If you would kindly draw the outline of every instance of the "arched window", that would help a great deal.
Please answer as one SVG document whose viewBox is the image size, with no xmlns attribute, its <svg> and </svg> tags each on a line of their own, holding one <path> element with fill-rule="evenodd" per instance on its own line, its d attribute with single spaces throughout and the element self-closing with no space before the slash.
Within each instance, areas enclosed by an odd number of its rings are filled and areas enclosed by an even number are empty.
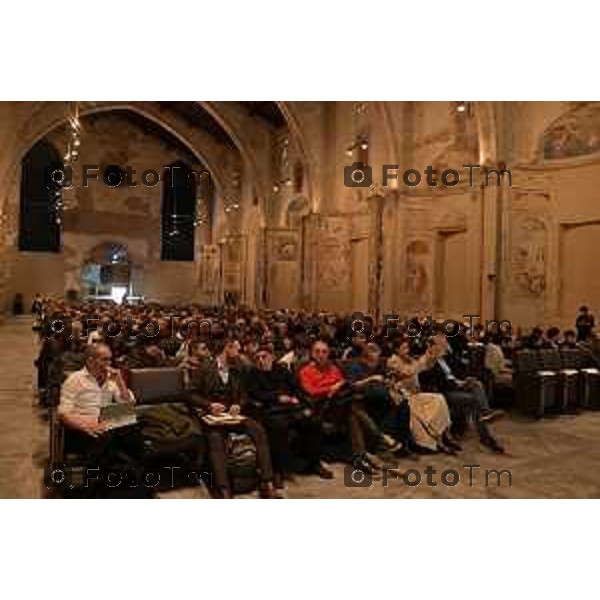
<svg viewBox="0 0 600 600">
<path fill-rule="evenodd" d="M 52 179 L 52 173 L 56 170 L 63 170 L 63 164 L 58 152 L 47 140 L 42 139 L 32 147 L 22 161 L 22 172 L 20 194 L 19 234 L 18 245 L 20 251 L 53 252 L 60 252 L 60 224 L 58 223 L 56 211 L 59 187 Z"/>
<path fill-rule="evenodd" d="M 167 261 L 194 261 L 196 197 L 196 178 L 192 169 L 182 161 L 178 161 L 166 167 L 163 182 L 162 207 L 161 247 L 161 259 Z"/>
</svg>

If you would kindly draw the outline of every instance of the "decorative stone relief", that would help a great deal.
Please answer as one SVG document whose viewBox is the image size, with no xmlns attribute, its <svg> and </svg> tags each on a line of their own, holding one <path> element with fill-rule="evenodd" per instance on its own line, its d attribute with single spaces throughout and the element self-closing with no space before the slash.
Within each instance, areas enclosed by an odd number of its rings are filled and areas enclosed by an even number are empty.
<svg viewBox="0 0 600 600">
<path fill-rule="evenodd" d="M 546 264 L 547 242 L 547 230 L 545 222 L 541 218 L 527 215 L 519 215 L 514 222 L 511 263 L 512 261 L 513 289 L 515 295 L 537 297 L 541 296 L 546 288 Z"/>
<path fill-rule="evenodd" d="M 232 236 L 225 239 L 227 240 L 222 246 L 223 286 L 223 292 L 236 292 L 241 294 L 243 289 L 243 273 L 245 258 L 245 247 L 246 239 L 242 236 Z"/>
<path fill-rule="evenodd" d="M 350 236 L 351 220 L 346 217 L 329 216 L 322 218 L 318 243 L 318 284 L 323 291 L 342 291 L 347 290 L 351 280 Z"/>
<path fill-rule="evenodd" d="M 202 246 L 200 253 L 199 276 L 198 282 L 201 293 L 211 295 L 217 293 L 219 285 L 219 253 L 218 246 L 214 244 L 207 245 Z"/>
</svg>

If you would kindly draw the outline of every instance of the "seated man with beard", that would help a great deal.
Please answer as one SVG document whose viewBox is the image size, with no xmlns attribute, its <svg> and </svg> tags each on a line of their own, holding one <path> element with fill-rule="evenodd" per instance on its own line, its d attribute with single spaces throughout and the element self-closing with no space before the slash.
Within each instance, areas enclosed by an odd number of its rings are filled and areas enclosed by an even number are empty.
<svg viewBox="0 0 600 600">
<path fill-rule="evenodd" d="M 291 459 L 290 442 L 290 430 L 294 429 L 297 433 L 302 457 L 306 460 L 308 473 L 316 474 L 325 479 L 331 479 L 334 474 L 321 463 L 322 444 L 321 439 L 321 424 L 312 411 L 300 399 L 300 391 L 297 387 L 292 373 L 285 366 L 275 363 L 271 345 L 262 345 L 254 354 L 255 366 L 248 371 L 246 379 L 246 387 L 249 403 L 253 403 L 253 414 L 264 426 L 268 436 L 277 487 L 282 487 L 283 480 L 289 475 Z"/>
<path fill-rule="evenodd" d="M 264 498 L 278 498 L 273 483 L 273 473 L 267 436 L 263 427 L 253 419 L 245 415 L 245 404 L 246 396 L 242 386 L 243 378 L 243 369 L 240 359 L 240 345 L 238 340 L 220 340 L 215 348 L 216 358 L 204 361 L 190 372 L 190 386 L 189 403 L 203 413 L 217 417 L 227 413 L 235 417 L 241 417 L 237 421 L 211 424 L 205 426 L 209 455 L 213 471 L 214 480 L 219 496 L 229 499 L 232 495 L 227 469 L 226 437 L 230 433 L 243 433 L 251 437 L 256 447 L 256 457 L 260 482 L 259 494 Z"/>
</svg>

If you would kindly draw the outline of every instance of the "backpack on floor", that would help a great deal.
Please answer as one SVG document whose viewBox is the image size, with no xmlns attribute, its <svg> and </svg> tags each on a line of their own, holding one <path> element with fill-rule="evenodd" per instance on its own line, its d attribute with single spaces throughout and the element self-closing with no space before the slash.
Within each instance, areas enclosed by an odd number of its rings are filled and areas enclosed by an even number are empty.
<svg viewBox="0 0 600 600">
<path fill-rule="evenodd" d="M 252 493 L 258 486 L 256 451 L 255 446 L 252 440 L 249 436 L 242 434 L 229 434 L 226 442 L 228 461 L 228 471 L 232 492 L 236 495 Z"/>
</svg>

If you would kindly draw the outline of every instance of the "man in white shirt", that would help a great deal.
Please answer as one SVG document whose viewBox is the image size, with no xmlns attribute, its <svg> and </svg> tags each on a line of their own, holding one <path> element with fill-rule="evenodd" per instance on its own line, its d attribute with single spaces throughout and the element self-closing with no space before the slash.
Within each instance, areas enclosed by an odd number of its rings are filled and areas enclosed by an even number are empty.
<svg viewBox="0 0 600 600">
<path fill-rule="evenodd" d="M 132 393 L 126 386 L 119 371 L 110 367 L 112 356 L 110 348 L 104 344 L 99 343 L 87 346 L 85 367 L 71 374 L 64 383 L 62 387 L 59 409 L 59 415 L 65 426 L 71 429 L 80 431 L 94 437 L 107 431 L 108 426 L 100 421 L 101 408 L 113 402 L 121 402 L 135 404 L 135 399 Z"/>
<path fill-rule="evenodd" d="M 102 408 L 114 403 L 124 403 L 134 406 L 135 399 L 132 393 L 126 386 L 119 371 L 110 367 L 112 356 L 110 348 L 106 344 L 99 343 L 86 346 L 86 360 L 84 368 L 71 374 L 62 386 L 58 414 L 65 427 L 65 445 L 67 449 L 82 454 L 88 466 L 100 469 L 135 469 L 142 450 L 142 440 L 136 427 L 122 427 L 112 428 L 110 422 L 103 422 L 100 418 Z"/>
</svg>

